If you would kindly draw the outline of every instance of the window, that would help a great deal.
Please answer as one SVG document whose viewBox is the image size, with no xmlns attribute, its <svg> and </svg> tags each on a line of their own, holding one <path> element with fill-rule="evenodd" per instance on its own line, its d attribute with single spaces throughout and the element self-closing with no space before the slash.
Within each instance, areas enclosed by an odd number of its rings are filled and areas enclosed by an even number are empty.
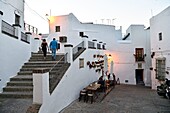
<svg viewBox="0 0 170 113">
<path fill-rule="evenodd" d="M 84 68 L 84 58 L 79 58 L 79 68 Z"/>
<path fill-rule="evenodd" d="M 55 31 L 58 32 L 60 32 L 60 26 L 56 26 L 56 27 Z"/>
<path fill-rule="evenodd" d="M 143 48 L 136 48 L 136 61 L 144 61 L 144 53 Z"/>
<path fill-rule="evenodd" d="M 83 37 L 84 36 L 84 32 L 79 32 L 79 36 Z"/>
<path fill-rule="evenodd" d="M 156 73 L 156 79 L 160 80 L 164 80 L 165 78 L 165 58 L 160 58 L 162 59 L 156 59 L 156 71 L 155 69 Z"/>
<path fill-rule="evenodd" d="M 66 41 L 67 43 L 67 37 L 65 36 L 60 36 L 59 38 L 59 42 L 65 43 Z"/>
<path fill-rule="evenodd" d="M 163 40 L 162 39 L 162 33 L 159 33 L 159 41 Z"/>
<path fill-rule="evenodd" d="M 16 25 L 20 25 L 20 16 L 16 14 L 15 15 L 15 23 Z"/>
</svg>

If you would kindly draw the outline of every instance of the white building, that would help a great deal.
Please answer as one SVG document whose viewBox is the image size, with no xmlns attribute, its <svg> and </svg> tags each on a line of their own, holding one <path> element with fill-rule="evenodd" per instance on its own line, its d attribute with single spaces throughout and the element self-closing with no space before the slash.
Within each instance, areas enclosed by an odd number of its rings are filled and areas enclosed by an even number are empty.
<svg viewBox="0 0 170 113">
<path fill-rule="evenodd" d="M 170 6 L 157 15 L 152 17 L 150 20 L 150 30 L 151 44 L 151 48 L 152 66 L 151 70 L 152 76 L 152 89 L 156 89 L 156 86 L 159 85 L 159 81 L 160 81 L 166 78 L 170 79 L 170 74 L 169 76 L 170 68 L 170 38 L 169 40 L 170 32 L 169 33 L 170 26 L 169 22 L 170 18 Z"/>
<path fill-rule="evenodd" d="M 151 84 L 151 79 L 150 72 L 149 68 L 151 64 L 150 53 L 150 44 L 149 29 L 144 29 L 146 28 L 142 25 L 132 25 L 127 29 L 126 34 L 122 39 L 117 39 L 113 45 L 114 45 L 113 48 L 110 48 L 112 55 L 114 60 L 115 70 L 116 75 L 120 78 L 120 82 L 122 83 L 129 84 L 143 84 L 146 86 L 150 86 Z"/>
<path fill-rule="evenodd" d="M 61 110 L 68 105 L 73 101 L 78 98 L 79 92 L 82 88 L 86 86 L 90 83 L 98 79 L 101 75 L 101 73 L 96 73 L 96 69 L 91 69 L 85 64 L 89 61 L 91 62 L 99 59 L 93 56 L 95 55 L 101 55 L 108 54 L 109 64 L 112 59 L 114 62 L 114 72 L 117 78 L 119 78 L 121 83 L 128 84 L 137 84 L 144 83 L 144 85 L 149 86 L 151 85 L 151 79 L 149 67 L 151 66 L 150 57 L 150 44 L 149 29 L 145 29 L 143 25 L 132 25 L 127 29 L 126 33 L 127 35 L 122 38 L 122 31 L 120 26 L 120 29 L 115 29 L 115 26 L 111 25 L 96 24 L 90 23 L 81 23 L 72 13 L 68 15 L 49 17 L 50 23 L 50 33 L 47 38 L 48 43 L 55 37 L 60 43 L 60 49 L 57 53 L 63 53 L 70 52 L 69 56 L 69 62 L 71 65 L 52 94 L 50 95 L 46 91 L 45 100 L 42 104 L 40 111 L 42 113 L 53 112 L 57 112 Z M 5 1 L 0 1 L 0 21 L 0 32 L 0 51 L 1 55 L 0 60 L 0 80 L 0 90 L 4 87 L 11 77 L 16 75 L 19 70 L 24 63 L 27 62 L 31 55 L 31 52 L 37 52 L 40 45 L 40 40 L 35 40 L 29 35 L 25 32 L 24 25 L 24 0 L 20 1 L 15 0 L 7 0 Z M 79 46 L 79 44 L 85 44 L 80 46 L 80 47 L 84 47 L 89 48 L 78 57 L 74 62 L 72 57 L 74 53 L 74 47 Z M 68 48 L 63 46 L 70 44 Z M 83 68 L 79 68 L 80 64 L 81 64 Z M 46 83 L 50 80 L 45 79 Z"/>
<path fill-rule="evenodd" d="M 29 40 L 31 36 L 30 33 L 26 33 L 24 29 L 24 0 L 1 0 L 0 3 L 0 51 L 1 55 L 0 60 L 1 64 L 0 62 L 0 91 L 1 93 L 2 89 L 6 84 L 10 77 L 15 76 L 23 64 L 29 59 L 31 55 L 31 51 L 37 51 L 37 46 L 39 46 L 38 44 L 36 47 L 36 41 L 33 41 L 34 39 Z M 31 44 L 35 44 L 34 45 L 32 48 Z"/>
<path fill-rule="evenodd" d="M 128 84 L 138 84 L 143 83 L 147 86 L 151 86 L 151 78 L 149 68 L 151 66 L 150 51 L 150 46 L 149 29 L 145 29 L 143 25 L 133 25 L 128 28 L 126 36 L 122 38 L 122 33 L 121 26 L 118 30 L 112 25 L 97 24 L 89 23 L 81 23 L 72 13 L 68 15 L 58 16 L 52 16 L 49 18 L 50 26 L 50 33 L 48 37 L 48 41 L 51 41 L 53 37 L 57 38 L 60 42 L 60 37 L 64 37 L 63 36 L 67 37 L 67 43 L 70 43 L 76 46 L 76 45 L 80 43 L 84 37 L 88 38 L 89 41 L 96 42 L 101 45 L 98 45 L 99 48 L 105 45 L 106 49 L 105 54 L 112 57 L 109 58 L 109 65 L 111 60 L 115 61 L 114 62 L 114 72 L 117 78 L 119 78 L 121 83 Z M 65 43 L 61 43 L 61 47 L 63 47 Z M 60 51 L 61 53 L 65 50 L 61 49 Z M 141 59 L 138 58 L 141 57 Z"/>
</svg>

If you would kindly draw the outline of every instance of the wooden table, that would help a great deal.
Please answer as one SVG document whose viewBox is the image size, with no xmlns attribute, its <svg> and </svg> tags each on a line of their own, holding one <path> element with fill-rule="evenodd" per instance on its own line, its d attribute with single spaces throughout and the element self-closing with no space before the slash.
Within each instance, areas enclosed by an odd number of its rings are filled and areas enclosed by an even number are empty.
<svg viewBox="0 0 170 113">
<path fill-rule="evenodd" d="M 100 84 L 92 83 L 94 84 L 91 84 L 85 88 L 88 90 L 95 91 L 102 85 Z"/>
<path fill-rule="evenodd" d="M 91 83 L 93 84 L 91 84 L 86 87 L 87 91 L 91 91 L 94 95 L 94 97 L 95 95 L 97 99 L 98 97 L 98 95 L 96 93 L 97 89 L 100 88 L 101 84 Z"/>
</svg>

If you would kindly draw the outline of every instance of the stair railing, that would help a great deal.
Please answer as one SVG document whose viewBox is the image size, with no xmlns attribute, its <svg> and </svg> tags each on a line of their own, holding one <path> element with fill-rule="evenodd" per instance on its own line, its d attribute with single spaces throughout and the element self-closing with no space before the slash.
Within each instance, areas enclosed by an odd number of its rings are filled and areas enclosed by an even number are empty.
<svg viewBox="0 0 170 113">
<path fill-rule="evenodd" d="M 59 61 L 57 61 L 55 65 L 49 70 L 49 90 L 51 94 L 54 89 L 53 84 L 56 82 L 56 78 L 55 80 L 56 76 L 53 75 L 55 74 L 50 74 L 57 66 L 59 62 L 61 62 L 63 59 L 65 64 L 66 62 L 67 64 L 67 52 L 64 56 L 59 59 Z"/>
<path fill-rule="evenodd" d="M 82 41 L 82 42 L 73 48 L 73 62 L 77 57 L 77 55 L 80 50 L 84 49 L 84 41 Z"/>
<path fill-rule="evenodd" d="M 69 62 L 67 60 L 68 54 L 67 52 L 64 56 L 64 62 L 67 63 Z"/>
<path fill-rule="evenodd" d="M 73 48 L 73 54 L 76 54 L 80 49 L 84 48 L 84 41 L 82 41 L 82 42 Z"/>
</svg>

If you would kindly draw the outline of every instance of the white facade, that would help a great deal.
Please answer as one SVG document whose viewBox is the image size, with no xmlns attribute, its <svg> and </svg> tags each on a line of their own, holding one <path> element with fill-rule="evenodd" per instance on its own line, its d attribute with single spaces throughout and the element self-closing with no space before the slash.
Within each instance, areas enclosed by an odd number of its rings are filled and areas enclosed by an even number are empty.
<svg viewBox="0 0 170 113">
<path fill-rule="evenodd" d="M 49 94 L 45 95 L 44 96 L 44 102 L 43 102 L 39 112 L 42 113 L 57 113 L 61 111 L 62 109 L 66 107 L 79 97 L 79 93 L 80 91 L 91 83 L 98 80 L 98 79 L 101 75 L 102 74 L 97 72 L 96 73 L 95 68 L 91 68 L 91 70 L 87 64 L 87 61 L 96 61 L 99 59 L 93 57 L 94 54 L 98 54 L 103 55 L 105 51 L 101 50 L 91 49 L 86 49 L 85 52 L 84 52 L 74 61 L 66 72 L 57 86 L 51 95 L 49 97 Z M 83 68 L 79 68 L 79 58 L 83 58 L 84 60 L 84 66 Z M 46 87 L 45 85 L 44 87 Z"/>
<path fill-rule="evenodd" d="M 132 25 L 127 29 L 126 34 L 130 34 L 129 35 L 126 39 L 123 40 L 123 37 L 122 39 L 118 39 L 114 45 L 111 51 L 114 61 L 115 72 L 118 77 L 120 78 L 120 82 L 122 83 L 129 84 L 137 84 L 138 78 L 139 78 L 141 83 L 142 81 L 145 85 L 146 86 L 150 86 L 151 84 L 151 79 L 149 67 L 151 66 L 150 51 L 150 42 L 149 33 L 149 29 L 145 29 L 143 25 Z M 143 48 L 144 60 L 145 61 L 137 61 L 135 60 L 136 54 L 135 49 L 137 48 Z"/>
<path fill-rule="evenodd" d="M 0 51 L 1 55 L 0 60 L 1 64 L 0 62 L 0 92 L 1 92 L 3 87 L 7 85 L 5 84 L 9 81 L 10 77 L 15 76 L 23 64 L 29 59 L 31 55 L 31 51 L 37 51 L 38 46 L 37 48 L 39 42 L 35 42 L 33 41 L 35 40 L 30 37 L 32 36 L 28 34 L 26 40 L 24 41 L 22 41 L 23 37 L 20 34 L 25 35 L 24 26 L 24 0 L 3 0 L 1 1 L 0 2 Z M 37 47 L 31 47 L 31 42 L 34 42 L 33 44 Z M 18 18 L 18 21 L 15 19 Z M 5 30 L 5 34 L 4 32 Z"/>
<path fill-rule="evenodd" d="M 54 16 L 50 17 L 50 34 L 47 39 L 49 43 L 54 37 L 56 37 L 58 41 L 60 36 L 66 36 L 67 38 L 67 43 L 73 44 L 75 46 L 81 42 L 83 38 L 78 33 L 83 32 L 85 36 L 88 36 L 88 40 L 92 41 L 93 39 L 97 40 L 96 42 L 101 44 L 102 46 L 105 42 L 106 44 L 106 49 L 105 54 L 109 55 L 109 53 L 112 57 L 109 62 L 112 60 L 114 61 L 114 72 L 117 78 L 119 78 L 121 83 L 130 84 L 136 84 L 136 75 L 135 70 L 139 68 L 137 66 L 139 62 L 135 62 L 135 58 L 133 54 L 135 53 L 135 48 L 143 48 L 144 50 L 144 54 L 146 54 L 144 62 L 140 62 L 142 63 L 142 67 L 139 69 L 143 69 L 142 76 L 143 81 L 146 86 L 150 86 L 151 84 L 151 80 L 149 68 L 151 64 L 150 57 L 150 46 L 149 29 L 145 29 L 143 25 L 131 25 L 127 31 L 130 35 L 126 40 L 122 40 L 122 33 L 121 27 L 117 30 L 116 31 L 115 26 L 111 25 L 96 24 L 90 23 L 81 23 L 72 13 L 68 15 L 58 16 Z M 56 32 L 56 26 L 60 26 L 60 32 Z M 63 47 L 65 43 L 61 43 L 62 48 Z M 62 50 L 61 48 L 60 52 L 64 52 L 63 48 Z"/>
<path fill-rule="evenodd" d="M 165 67 L 164 71 L 167 73 L 164 73 L 165 78 L 166 78 L 170 79 L 170 75 L 168 74 L 170 71 L 170 39 L 169 40 L 170 32 L 169 33 L 170 25 L 169 23 L 170 19 L 170 7 L 167 8 L 157 15 L 152 17 L 150 20 L 150 28 L 151 46 L 151 53 L 153 57 L 152 60 L 152 66 L 153 70 L 151 71 L 152 75 L 152 89 L 156 89 L 156 86 L 159 85 L 158 79 L 156 79 L 156 59 L 165 59 Z"/>
</svg>

